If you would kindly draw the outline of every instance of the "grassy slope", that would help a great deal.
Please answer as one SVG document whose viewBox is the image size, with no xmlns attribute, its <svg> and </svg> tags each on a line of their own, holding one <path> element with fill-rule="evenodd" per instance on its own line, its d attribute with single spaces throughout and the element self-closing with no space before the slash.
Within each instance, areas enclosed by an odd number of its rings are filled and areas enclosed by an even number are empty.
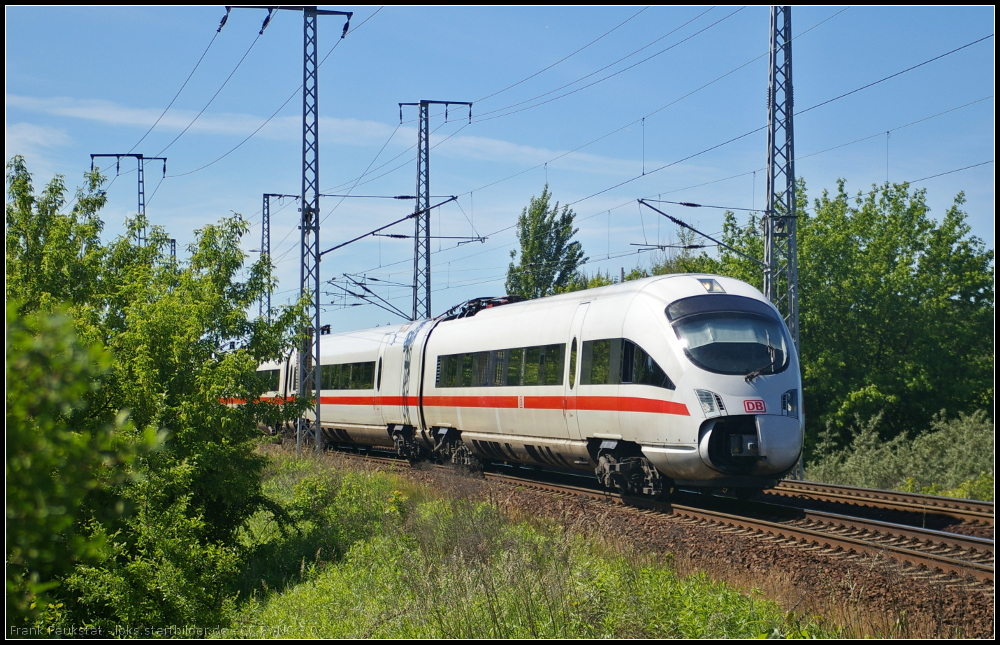
<svg viewBox="0 0 1000 645">
<path fill-rule="evenodd" d="M 283 534 L 269 517 L 260 515 L 244 539 L 257 552 L 245 576 L 241 596 L 246 600 L 236 623 L 243 636 L 429 638 L 561 637 L 730 637 L 832 635 L 826 630 L 783 614 L 776 604 L 699 576 L 681 577 L 672 570 L 669 557 L 631 551 L 596 537 L 567 534 L 558 527 L 540 522 L 512 522 L 490 505 L 443 497 L 400 477 L 382 473 L 330 469 L 328 460 L 298 459 L 274 450 L 268 493 L 289 507 L 300 528 Z"/>
</svg>

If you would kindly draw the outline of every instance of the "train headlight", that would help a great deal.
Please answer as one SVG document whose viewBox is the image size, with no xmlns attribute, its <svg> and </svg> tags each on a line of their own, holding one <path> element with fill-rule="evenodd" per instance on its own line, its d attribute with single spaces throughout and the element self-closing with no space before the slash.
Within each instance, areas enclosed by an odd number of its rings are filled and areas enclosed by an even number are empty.
<svg viewBox="0 0 1000 645">
<path fill-rule="evenodd" d="M 784 393 L 781 398 L 781 414 L 784 416 L 789 416 L 795 418 L 799 418 L 799 412 L 798 389 L 793 389 Z"/>
<path fill-rule="evenodd" d="M 705 416 L 709 418 L 726 414 L 726 410 L 721 397 L 713 392 L 706 390 L 695 390 Z"/>
</svg>

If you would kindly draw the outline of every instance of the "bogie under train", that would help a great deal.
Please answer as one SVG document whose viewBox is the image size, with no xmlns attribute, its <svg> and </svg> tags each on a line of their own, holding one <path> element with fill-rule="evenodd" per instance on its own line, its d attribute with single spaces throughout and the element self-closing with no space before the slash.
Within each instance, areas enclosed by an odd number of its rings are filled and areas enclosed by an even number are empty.
<svg viewBox="0 0 1000 645">
<path fill-rule="evenodd" d="M 789 333 L 776 309 L 752 285 L 720 276 L 682 274 L 662 276 L 524 302 L 481 298 L 438 318 L 321 337 L 321 425 L 326 442 L 393 448 L 413 461 L 426 458 L 470 465 L 479 459 L 594 472 L 607 487 L 630 493 L 658 496 L 672 486 L 754 490 L 773 486 L 796 465 L 803 445 L 800 368 Z M 276 388 L 264 396 L 289 396 L 295 393 L 297 356 L 261 366 Z"/>
</svg>

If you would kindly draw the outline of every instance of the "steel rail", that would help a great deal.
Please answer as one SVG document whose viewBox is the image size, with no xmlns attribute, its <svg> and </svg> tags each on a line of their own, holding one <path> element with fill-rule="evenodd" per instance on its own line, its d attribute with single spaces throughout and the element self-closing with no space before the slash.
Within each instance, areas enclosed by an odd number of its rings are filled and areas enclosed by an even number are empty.
<svg viewBox="0 0 1000 645">
<path fill-rule="evenodd" d="M 994 567 L 983 563 L 961 560 L 945 555 L 940 555 L 905 547 L 875 542 L 856 537 L 839 535 L 833 532 L 705 509 L 657 501 L 641 497 L 627 496 L 580 487 L 559 485 L 528 480 L 504 474 L 486 473 L 486 477 L 529 488 L 611 501 L 620 504 L 659 512 L 680 517 L 684 517 L 771 534 L 779 538 L 796 539 L 821 546 L 880 557 L 887 557 L 913 565 L 991 583 L 994 579 Z M 904 527 L 907 531 L 915 531 L 923 533 L 920 539 L 928 539 L 942 532 Z M 972 538 L 979 547 L 985 546 L 980 540 L 991 543 L 989 540 Z M 954 540 L 966 537 L 947 534 L 949 539 Z M 847 517 L 860 523 L 870 521 Z"/>
<path fill-rule="evenodd" d="M 765 493 L 794 497 L 803 497 L 825 501 L 845 502 L 886 509 L 948 516 L 965 521 L 978 521 L 994 525 L 994 503 L 952 498 L 945 498 L 937 496 L 807 482 L 785 480 Z"/>
<path fill-rule="evenodd" d="M 992 564 L 994 552 L 994 539 L 971 536 L 902 524 L 869 519 L 829 512 L 778 505 L 768 502 L 749 502 L 754 512 L 775 516 L 788 514 L 787 522 L 793 526 L 797 522 L 817 522 L 825 524 L 830 528 L 815 529 L 826 531 L 851 530 L 866 531 L 872 534 L 870 538 L 866 536 L 859 538 L 878 543 L 882 540 L 904 539 L 921 541 L 921 545 L 899 545 L 905 548 L 921 551 L 944 548 L 952 550 L 959 549 L 967 554 L 943 553 L 937 554 L 961 560 L 984 563 L 980 560 L 988 559 Z"/>
<path fill-rule="evenodd" d="M 994 582 L 993 540 L 825 512 L 778 505 L 766 502 L 753 502 L 749 507 L 759 513 L 787 514 L 791 511 L 794 516 L 784 521 L 775 521 L 639 497 L 582 487 L 542 482 L 502 473 L 485 472 L 483 477 L 512 485 L 544 491 L 581 496 L 652 511 L 770 534 L 780 538 L 797 540 L 820 546 L 879 557 L 887 557 L 912 565 L 990 583 Z M 951 553 L 938 554 L 910 546 L 884 543 L 886 538 L 905 538 L 935 543 L 928 548 L 956 548 L 980 554 L 990 559 L 990 564 L 960 559 Z M 357 458 L 398 465 L 404 460 L 342 453 Z M 859 537 L 838 534 L 844 527 L 872 532 L 872 536 Z M 794 521 L 809 520 L 825 523 L 826 528 L 796 526 Z M 712 498 L 712 503 L 733 502 L 725 498 Z M 447 470 L 451 466 L 437 466 Z"/>
</svg>

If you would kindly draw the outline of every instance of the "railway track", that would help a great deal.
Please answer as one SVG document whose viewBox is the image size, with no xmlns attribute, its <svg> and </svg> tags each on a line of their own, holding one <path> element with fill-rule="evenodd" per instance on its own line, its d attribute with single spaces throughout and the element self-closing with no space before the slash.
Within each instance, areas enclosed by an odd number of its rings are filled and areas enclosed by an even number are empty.
<svg viewBox="0 0 1000 645">
<path fill-rule="evenodd" d="M 947 516 L 968 523 L 994 526 L 994 503 L 934 496 L 921 494 L 879 490 L 800 481 L 789 481 L 785 480 L 776 487 L 765 492 L 770 496 L 780 496 L 862 506 L 927 515 Z"/>
<path fill-rule="evenodd" d="M 774 501 L 740 500 L 680 492 L 666 502 L 606 492 L 596 487 L 570 485 L 494 472 L 485 472 L 484 476 L 489 480 L 562 495 L 579 496 L 629 506 L 650 512 L 667 514 L 682 520 L 709 524 L 728 529 L 741 529 L 796 546 L 887 558 L 935 575 L 976 581 L 991 586 L 994 580 L 993 539 L 970 536 L 855 516 L 785 505 Z M 992 520 L 992 514 L 979 510 L 993 505 L 965 500 L 940 499 L 924 495 L 897 494 L 892 492 L 795 482 L 783 482 L 776 491 L 780 496 L 795 496 L 843 503 L 848 498 L 855 504 L 886 504 L 881 507 L 914 512 L 914 506 L 936 514 L 965 513 L 960 519 Z M 398 458 L 368 456 L 364 458 L 379 463 L 401 465 Z"/>
<path fill-rule="evenodd" d="M 818 511 L 812 511 L 759 502 L 739 501 L 740 511 L 733 508 L 721 510 L 717 506 L 736 506 L 736 501 L 723 498 L 705 498 L 696 506 L 670 502 L 661 502 L 641 497 L 625 496 L 589 488 L 534 481 L 499 473 L 485 473 L 486 478 L 560 494 L 583 496 L 725 527 L 749 530 L 795 544 L 888 558 L 933 572 L 938 571 L 992 585 L 994 577 L 993 540 Z M 700 496 L 682 496 L 683 502 Z"/>
</svg>

